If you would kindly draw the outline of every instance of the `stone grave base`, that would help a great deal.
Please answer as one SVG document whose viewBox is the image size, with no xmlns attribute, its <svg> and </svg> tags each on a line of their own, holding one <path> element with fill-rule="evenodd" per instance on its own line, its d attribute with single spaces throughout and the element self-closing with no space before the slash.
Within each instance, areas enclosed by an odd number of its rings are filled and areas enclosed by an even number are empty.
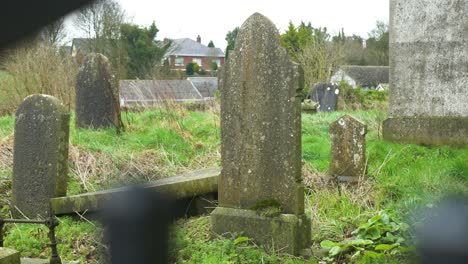
<svg viewBox="0 0 468 264">
<path fill-rule="evenodd" d="M 299 216 L 291 214 L 284 214 L 274 217 L 267 217 L 258 215 L 256 211 L 243 209 L 238 209 L 222 207 L 217 207 L 211 214 L 212 229 L 216 234 L 224 235 L 228 233 L 241 235 L 252 239 L 256 242 L 266 245 L 273 246 L 281 252 L 295 255 L 299 255 L 303 249 L 307 248 L 310 244 L 311 234 L 311 223 L 309 218 L 304 214 Z"/>
<path fill-rule="evenodd" d="M 19 252 L 15 250 L 2 247 L 0 247 L 0 263 L 3 264 L 20 264 L 20 254 Z"/>
<path fill-rule="evenodd" d="M 384 139 L 390 141 L 398 143 L 411 143 L 430 146 L 447 145 L 458 147 L 463 147 L 468 146 L 468 117 L 394 117 L 386 119 L 383 123 L 383 135 Z"/>
</svg>

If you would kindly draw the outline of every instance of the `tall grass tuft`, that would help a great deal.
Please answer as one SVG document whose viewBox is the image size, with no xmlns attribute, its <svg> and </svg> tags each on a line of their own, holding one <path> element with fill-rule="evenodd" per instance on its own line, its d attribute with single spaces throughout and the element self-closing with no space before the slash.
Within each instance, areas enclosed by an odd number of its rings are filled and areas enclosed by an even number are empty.
<svg viewBox="0 0 468 264">
<path fill-rule="evenodd" d="M 2 68 L 8 73 L 8 77 L 0 78 L 0 96 L 3 100 L 0 103 L 2 109 L 9 109 L 13 111 L 22 101 L 26 96 L 39 93 L 52 95 L 60 99 L 70 109 L 74 108 L 74 90 L 76 75 L 78 70 L 78 66 L 70 56 L 60 54 L 56 47 L 50 46 L 40 42 L 34 42 L 34 43 L 20 46 L 13 50 L 12 49 L 3 61 Z"/>
</svg>

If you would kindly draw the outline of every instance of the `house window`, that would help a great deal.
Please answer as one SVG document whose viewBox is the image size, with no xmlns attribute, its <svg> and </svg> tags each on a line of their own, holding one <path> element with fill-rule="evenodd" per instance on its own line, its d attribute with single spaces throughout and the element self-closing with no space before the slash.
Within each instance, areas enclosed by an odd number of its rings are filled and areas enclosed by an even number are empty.
<svg viewBox="0 0 468 264">
<path fill-rule="evenodd" d="M 197 63 L 201 68 L 202 65 L 202 59 L 200 58 L 193 58 L 192 62 L 193 62 Z"/>
<path fill-rule="evenodd" d="M 220 59 L 216 59 L 214 62 L 216 63 L 219 68 L 221 65 L 221 60 Z"/>
<path fill-rule="evenodd" d="M 184 66 L 184 59 L 181 57 L 176 57 L 175 60 L 175 66 Z"/>
</svg>

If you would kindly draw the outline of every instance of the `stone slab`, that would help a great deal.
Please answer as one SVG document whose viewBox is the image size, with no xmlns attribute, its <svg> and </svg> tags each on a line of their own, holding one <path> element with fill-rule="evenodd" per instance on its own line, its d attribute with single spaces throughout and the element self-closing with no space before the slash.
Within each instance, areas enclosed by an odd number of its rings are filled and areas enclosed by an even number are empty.
<svg viewBox="0 0 468 264">
<path fill-rule="evenodd" d="M 393 117 L 384 121 L 383 126 L 383 138 L 386 140 L 399 143 L 410 143 L 424 145 L 448 145 L 456 147 L 464 147 L 468 146 L 468 117 Z"/>
<path fill-rule="evenodd" d="M 218 179 L 220 172 L 220 168 L 215 167 L 213 168 L 205 169 L 192 172 L 155 181 L 142 185 L 146 188 L 168 194 L 175 199 L 179 199 L 192 197 L 205 194 L 213 193 L 217 192 L 218 186 Z M 56 215 L 67 214 L 72 214 L 76 212 L 92 212 L 100 210 L 104 203 L 110 199 L 115 194 L 127 190 L 124 188 L 115 189 L 102 191 L 64 197 L 55 198 L 51 199 L 52 210 Z"/>
<path fill-rule="evenodd" d="M 12 249 L 1 247 L 0 248 L 0 264 L 20 264 L 20 253 L 17 251 Z"/>
<path fill-rule="evenodd" d="M 48 259 L 29 258 L 28 258 L 20 258 L 21 264 L 50 264 L 50 260 Z M 81 262 L 79 261 L 63 261 L 62 259 L 62 263 L 65 264 L 78 264 Z"/>
<path fill-rule="evenodd" d="M 300 215 L 288 214 L 280 214 L 279 216 L 271 217 L 261 216 L 255 210 L 239 209 L 222 207 L 218 207 L 211 213 L 211 219 L 213 226 L 213 232 L 220 235 L 234 234 L 245 236 L 250 238 L 254 238 L 254 241 L 264 245 L 273 246 L 281 252 L 295 255 L 299 255 L 301 251 L 310 244 L 311 236 L 311 223 L 309 218 L 304 214 Z"/>
</svg>

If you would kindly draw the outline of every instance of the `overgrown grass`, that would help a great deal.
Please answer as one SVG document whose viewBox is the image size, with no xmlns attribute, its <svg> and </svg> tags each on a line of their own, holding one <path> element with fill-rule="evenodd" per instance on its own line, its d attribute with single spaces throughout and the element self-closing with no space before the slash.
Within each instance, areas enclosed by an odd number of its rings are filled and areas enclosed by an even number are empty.
<svg viewBox="0 0 468 264">
<path fill-rule="evenodd" d="M 314 114 L 303 114 L 303 128 L 302 137 L 304 168 L 304 181 L 306 185 L 306 212 L 312 217 L 312 235 L 314 256 L 311 260 L 284 255 L 279 249 L 257 246 L 253 241 L 238 234 L 229 239 L 214 237 L 209 230 L 209 215 L 176 221 L 171 242 L 171 256 L 173 261 L 179 263 L 314 263 L 327 258 L 321 253 L 320 244 L 323 240 L 341 241 L 353 238 L 352 232 L 383 209 L 398 219 L 412 225 L 418 224 L 412 213 L 435 203 L 448 194 L 468 194 L 468 150 L 445 147 L 424 147 L 408 144 L 394 144 L 381 140 L 381 123 L 385 118 L 385 112 L 373 110 Z M 219 165 L 219 119 L 217 113 L 207 112 L 169 111 L 162 109 L 135 113 L 124 113 L 123 119 L 127 124 L 127 130 L 119 136 L 112 130 L 92 130 L 71 128 L 70 171 L 70 193 L 77 193 L 130 183 L 151 180 L 191 170 Z M 357 187 L 338 186 L 327 174 L 330 156 L 329 124 L 345 114 L 350 114 L 368 124 L 367 145 L 369 179 Z M 85 221 L 75 222 L 65 218 L 63 224 L 64 232 L 57 235 L 61 237 L 71 237 L 74 233 L 73 224 L 85 237 L 63 240 L 65 246 L 71 243 L 71 247 L 62 247 L 61 253 L 69 259 L 77 258 L 90 263 L 99 260 L 99 256 L 91 254 L 89 259 L 83 256 L 101 246 L 97 243 L 99 236 L 93 233 L 96 228 Z M 408 257 L 401 254 L 387 256 L 384 260 L 371 259 L 364 255 L 348 261 L 349 254 L 336 256 L 339 261 L 363 263 L 405 263 Z M 24 255 L 40 255 L 42 246 L 30 243 L 23 246 L 15 242 L 19 236 L 14 227 L 10 229 L 7 236 L 9 245 L 21 249 Z M 0 140 L 10 142 L 14 121 L 12 117 L 2 117 L 0 121 Z M 43 236 L 32 229 L 25 229 L 22 233 L 23 238 L 33 236 Z M 7 179 L 12 171 L 3 164 L 3 179 Z M 2 152 L 2 160 L 9 158 Z M 408 233 L 401 237 L 412 237 Z"/>
</svg>

